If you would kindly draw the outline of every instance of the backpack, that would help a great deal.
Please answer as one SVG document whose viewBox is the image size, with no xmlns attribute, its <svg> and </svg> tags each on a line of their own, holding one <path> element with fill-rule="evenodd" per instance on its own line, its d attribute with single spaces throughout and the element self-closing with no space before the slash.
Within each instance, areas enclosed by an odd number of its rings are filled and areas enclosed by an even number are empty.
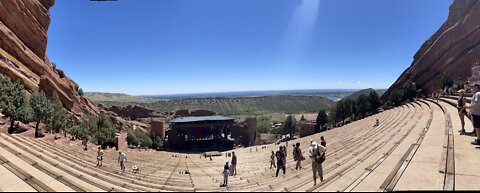
<svg viewBox="0 0 480 193">
<path fill-rule="evenodd" d="M 324 164 L 322 163 L 326 160 L 326 156 L 325 153 L 322 154 L 318 157 L 320 158 L 315 158 L 315 162 L 319 164 Z M 317 153 L 317 155 L 320 154 L 318 147 L 317 149 L 316 155 Z"/>
</svg>

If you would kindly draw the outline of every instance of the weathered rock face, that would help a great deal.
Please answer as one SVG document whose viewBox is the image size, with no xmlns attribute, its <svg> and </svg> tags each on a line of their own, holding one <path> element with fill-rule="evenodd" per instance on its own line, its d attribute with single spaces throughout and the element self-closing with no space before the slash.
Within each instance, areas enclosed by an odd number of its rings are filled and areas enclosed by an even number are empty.
<svg viewBox="0 0 480 193">
<path fill-rule="evenodd" d="M 68 78 L 64 76 L 63 71 L 54 69 L 46 54 L 47 40 L 47 33 L 50 22 L 49 8 L 54 5 L 54 0 L 0 0 L 0 73 L 9 77 L 13 80 L 22 82 L 28 91 L 32 92 L 43 90 L 48 96 L 54 92 L 58 93 L 65 108 L 77 116 L 87 113 L 95 115 L 99 114 L 99 109 L 91 102 L 87 99 L 78 95 L 78 85 Z"/>
<path fill-rule="evenodd" d="M 456 79 L 466 80 L 471 74 L 471 68 L 473 64 L 480 61 L 480 1 L 476 0 L 455 0 L 450 8 L 449 15 L 447 20 L 436 33 L 431 36 L 421 47 L 414 57 L 413 63 L 400 77 L 383 96 L 382 99 L 387 99 L 389 95 L 393 90 L 402 88 L 405 83 L 410 80 L 416 83 L 418 88 L 423 90 L 423 94 L 427 95 L 437 89 L 440 89 L 442 76 L 449 75 Z"/>
<path fill-rule="evenodd" d="M 135 105 L 136 106 L 128 105 L 130 106 L 123 107 L 113 106 L 109 108 L 106 108 L 105 110 L 113 112 L 122 117 L 124 117 L 132 119 L 144 118 L 155 117 L 163 117 L 165 116 L 155 111 L 139 106 Z"/>
</svg>

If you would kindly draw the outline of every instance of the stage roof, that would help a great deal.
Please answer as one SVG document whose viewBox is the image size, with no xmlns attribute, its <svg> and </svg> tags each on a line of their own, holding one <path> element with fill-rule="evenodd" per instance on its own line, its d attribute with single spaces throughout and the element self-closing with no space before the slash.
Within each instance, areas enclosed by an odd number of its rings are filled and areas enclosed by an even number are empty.
<svg viewBox="0 0 480 193">
<path fill-rule="evenodd" d="M 236 119 L 228 117 L 220 116 L 202 116 L 200 117 L 183 117 L 175 119 L 169 122 L 172 123 L 188 123 L 195 122 L 212 121 L 232 121 Z"/>
</svg>

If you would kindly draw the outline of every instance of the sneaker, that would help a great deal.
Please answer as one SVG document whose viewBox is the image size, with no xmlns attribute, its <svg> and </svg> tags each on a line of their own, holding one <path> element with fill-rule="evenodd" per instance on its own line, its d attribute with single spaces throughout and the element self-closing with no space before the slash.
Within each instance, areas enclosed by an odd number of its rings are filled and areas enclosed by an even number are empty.
<svg viewBox="0 0 480 193">
<path fill-rule="evenodd" d="M 473 145 L 480 146 L 480 141 L 478 140 L 476 140 L 471 143 Z"/>
<path fill-rule="evenodd" d="M 466 132 L 465 134 L 469 136 L 476 136 L 476 132 Z"/>
</svg>

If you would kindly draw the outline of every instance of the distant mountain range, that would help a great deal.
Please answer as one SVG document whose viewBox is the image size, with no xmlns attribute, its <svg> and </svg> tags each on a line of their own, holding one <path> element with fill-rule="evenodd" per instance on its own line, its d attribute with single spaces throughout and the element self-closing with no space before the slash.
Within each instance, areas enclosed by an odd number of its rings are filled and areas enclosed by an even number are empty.
<svg viewBox="0 0 480 193">
<path fill-rule="evenodd" d="M 152 98 L 169 99 L 192 98 L 200 98 L 223 97 L 247 97 L 260 96 L 283 95 L 342 95 L 340 96 L 347 95 L 360 90 L 358 89 L 301 89 L 297 90 L 279 90 L 257 91 L 244 91 L 222 92 L 203 93 L 181 94 L 159 95 L 145 95 L 141 97 Z"/>
<path fill-rule="evenodd" d="M 333 89 L 329 90 L 294 90 L 272 91 L 256 91 L 234 92 L 212 93 L 189 94 L 167 95 L 133 96 L 124 94 L 104 93 L 86 93 L 85 96 L 98 104 L 102 104 L 108 107 L 117 106 L 138 105 L 160 112 L 168 112 L 180 110 L 210 110 L 221 114 L 236 115 L 258 115 L 272 113 L 293 113 L 314 112 L 331 107 L 335 102 L 349 96 L 354 97 L 361 94 L 367 94 L 376 90 L 370 89 L 363 90 L 347 89 Z M 380 94 L 385 90 L 381 90 L 376 92 Z"/>
</svg>

